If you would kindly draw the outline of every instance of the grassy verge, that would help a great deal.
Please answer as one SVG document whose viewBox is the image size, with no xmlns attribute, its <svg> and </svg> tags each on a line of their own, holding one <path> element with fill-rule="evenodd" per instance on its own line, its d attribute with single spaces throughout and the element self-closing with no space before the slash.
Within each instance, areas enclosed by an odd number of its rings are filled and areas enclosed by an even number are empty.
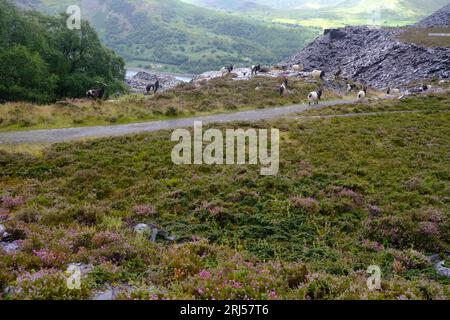
<svg viewBox="0 0 450 320">
<path fill-rule="evenodd" d="M 450 32 L 450 28 L 410 28 L 405 31 L 399 34 L 398 39 L 404 42 L 411 43 L 428 47 L 450 47 L 450 36 L 430 36 L 430 34 L 440 34 L 444 33 L 449 34 Z"/>
<path fill-rule="evenodd" d="M 5 224 L 14 241 L 18 240 L 22 249 L 18 254 L 0 254 L 0 292 L 10 285 L 19 289 L 2 298 L 87 298 L 96 290 L 107 285 L 126 286 L 122 298 L 267 299 L 449 299 L 449 279 L 438 276 L 425 255 L 449 249 L 449 183 L 448 163 L 450 140 L 450 115 L 445 112 L 398 114 L 369 117 L 304 121 L 282 120 L 250 124 L 260 128 L 275 127 L 281 129 L 280 174 L 274 177 L 259 176 L 259 166 L 176 166 L 169 160 L 173 145 L 167 132 L 53 145 L 38 156 L 0 152 L 0 185 L 3 214 L 12 218 Z M 60 273 L 73 261 L 93 264 L 94 269 L 84 281 L 82 291 L 68 291 Z M 154 223 L 179 239 L 177 244 L 165 242 L 152 243 L 133 234 L 132 227 L 139 222 Z M 365 270 L 371 265 L 379 265 L 382 271 L 382 289 L 374 292 L 367 290 Z"/>
<path fill-rule="evenodd" d="M 256 77 L 249 81 L 234 81 L 230 79 L 216 79 L 198 86 L 184 84 L 165 92 L 160 93 L 155 96 L 133 95 L 121 97 L 117 101 L 105 102 L 74 101 L 66 104 L 46 105 L 42 106 L 23 103 L 0 105 L 0 131 L 7 131 L 58 128 L 118 124 L 167 119 L 230 112 L 305 102 L 308 93 L 316 88 L 316 85 L 297 80 L 291 80 L 289 93 L 284 97 L 279 97 L 277 90 L 278 86 L 282 83 L 282 79 L 277 79 L 262 77 Z M 325 93 L 324 99 L 333 99 L 338 98 L 337 94 Z"/>
<path fill-rule="evenodd" d="M 316 109 L 307 111 L 298 115 L 306 116 L 325 115 L 344 114 L 355 113 L 401 111 L 421 111 L 432 112 L 450 110 L 450 96 L 447 92 L 443 94 L 432 94 L 418 99 L 418 98 L 413 97 L 402 100 L 395 99 L 373 100 L 368 100 L 354 104 L 333 106 L 321 109 Z"/>
</svg>

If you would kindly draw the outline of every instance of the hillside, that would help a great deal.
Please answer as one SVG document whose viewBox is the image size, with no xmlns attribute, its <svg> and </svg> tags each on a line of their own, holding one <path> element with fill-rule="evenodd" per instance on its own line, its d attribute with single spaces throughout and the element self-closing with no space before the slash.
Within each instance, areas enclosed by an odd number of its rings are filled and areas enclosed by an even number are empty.
<svg viewBox="0 0 450 320">
<path fill-rule="evenodd" d="M 425 18 L 415 25 L 418 27 L 450 27 L 450 4 L 447 5 L 433 14 Z"/>
<path fill-rule="evenodd" d="M 201 6 L 222 10 L 232 11 L 236 14 L 241 14 L 258 18 L 263 20 L 274 21 L 287 24 L 310 26 L 314 26 L 326 28 L 335 27 L 343 27 L 349 25 L 362 25 L 373 24 L 389 26 L 394 26 L 412 24 L 449 3 L 449 0 L 432 0 L 428 1 L 410 0 L 387 0 L 383 1 L 369 0 L 336 0 L 328 1 L 290 0 L 251 0 L 257 6 L 265 6 L 260 9 L 244 10 L 233 5 L 234 1 L 228 2 L 216 0 L 183 0 Z"/>
<path fill-rule="evenodd" d="M 317 30 L 268 24 L 192 6 L 176 0 L 142 0 L 138 1 L 122 0 L 82 0 L 82 9 L 107 45 L 114 49 L 126 59 L 130 66 L 148 66 L 154 69 L 195 73 L 218 68 L 229 63 L 248 65 L 254 62 L 265 64 L 271 64 L 293 53 L 318 35 Z M 52 0 L 44 1 L 34 0 L 31 6 L 55 13 L 64 9 L 71 1 L 58 1 Z"/>
<path fill-rule="evenodd" d="M 346 27 L 346 28 L 326 30 L 323 36 L 317 39 L 304 49 L 287 59 L 284 63 L 291 66 L 295 64 L 303 65 L 307 70 L 318 69 L 324 70 L 329 74 L 341 69 L 343 77 L 356 81 L 364 83 L 379 89 L 407 84 L 416 81 L 420 82 L 426 79 L 450 77 L 450 47 L 438 46 L 421 43 L 420 39 L 434 29 L 424 29 L 417 32 L 414 28 L 396 29 L 388 29 L 364 27 Z M 439 17 L 445 16 L 450 19 L 450 5 L 437 13 Z M 449 32 L 450 30 L 445 28 L 436 30 Z M 433 16 L 425 21 L 433 21 Z M 432 27 L 438 27 L 432 24 L 427 24 Z M 436 38 L 436 43 L 441 38 Z"/>
</svg>

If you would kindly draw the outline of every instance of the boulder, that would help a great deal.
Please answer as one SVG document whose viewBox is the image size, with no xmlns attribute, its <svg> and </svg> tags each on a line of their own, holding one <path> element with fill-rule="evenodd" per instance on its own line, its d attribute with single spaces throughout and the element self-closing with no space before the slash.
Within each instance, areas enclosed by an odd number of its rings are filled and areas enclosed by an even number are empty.
<svg viewBox="0 0 450 320">
<path fill-rule="evenodd" d="M 442 276 L 450 277 L 450 268 L 445 267 L 445 261 L 438 262 L 435 266 L 436 271 Z"/>
<path fill-rule="evenodd" d="M 137 225 L 134 228 L 134 232 L 138 234 L 141 234 L 150 233 L 150 232 L 152 229 L 149 225 L 142 223 Z"/>
</svg>

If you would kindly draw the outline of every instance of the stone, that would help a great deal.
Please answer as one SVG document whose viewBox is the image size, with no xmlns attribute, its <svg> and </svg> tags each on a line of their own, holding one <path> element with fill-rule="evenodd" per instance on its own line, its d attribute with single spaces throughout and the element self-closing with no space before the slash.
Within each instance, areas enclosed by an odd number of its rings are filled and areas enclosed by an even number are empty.
<svg viewBox="0 0 450 320">
<path fill-rule="evenodd" d="M 0 224 L 0 240 L 1 240 L 7 237 L 8 235 L 6 231 L 6 229 L 3 224 Z"/>
<path fill-rule="evenodd" d="M 111 288 L 95 293 L 92 299 L 92 300 L 97 301 L 110 301 L 115 299 L 117 295 L 117 294 L 113 288 Z"/>
<path fill-rule="evenodd" d="M 93 265 L 89 264 L 79 263 L 70 263 L 67 268 L 68 270 L 72 270 L 76 268 L 78 268 L 81 272 L 81 276 L 84 277 L 88 275 L 93 269 L 94 268 Z"/>
<path fill-rule="evenodd" d="M 20 251 L 20 247 L 18 241 L 15 241 L 11 242 L 0 242 L 0 248 L 2 248 L 7 254 L 11 254 L 16 253 Z"/>
<path fill-rule="evenodd" d="M 442 262 L 437 263 L 435 267 L 436 271 L 442 276 L 450 277 L 450 268 L 445 267 L 445 261 L 440 261 Z"/>
<path fill-rule="evenodd" d="M 142 223 L 137 225 L 134 228 L 134 232 L 138 234 L 141 234 L 150 233 L 151 229 L 151 227 L 149 225 Z"/>
<path fill-rule="evenodd" d="M 159 231 L 157 228 L 153 228 L 152 231 L 151 242 L 156 242 Z"/>
</svg>

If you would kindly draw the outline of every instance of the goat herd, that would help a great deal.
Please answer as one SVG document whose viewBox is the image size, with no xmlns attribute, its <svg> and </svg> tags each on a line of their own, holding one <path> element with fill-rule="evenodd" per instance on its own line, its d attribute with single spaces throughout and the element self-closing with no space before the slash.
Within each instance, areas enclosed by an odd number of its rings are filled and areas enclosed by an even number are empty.
<svg viewBox="0 0 450 320">
<path fill-rule="evenodd" d="M 351 93 L 352 91 L 357 90 L 357 94 L 356 96 L 358 101 L 364 100 L 367 96 L 367 87 L 365 86 L 358 90 L 356 84 L 346 83 L 346 89 L 347 93 Z M 100 88 L 87 90 L 86 96 L 91 99 L 103 99 L 107 86 L 106 84 L 102 83 Z M 317 90 L 313 91 L 308 94 L 308 101 L 309 105 L 314 104 L 318 105 L 323 95 L 323 87 L 320 85 Z M 324 83 L 325 72 L 321 70 L 314 70 L 308 74 L 318 83 Z M 152 93 L 156 94 L 160 88 L 160 82 L 158 78 L 156 82 L 146 85 L 146 94 L 148 95 Z M 288 90 L 289 82 L 287 77 L 285 77 L 282 83 L 278 88 L 278 93 L 282 98 Z M 250 67 L 251 76 L 256 76 L 263 70 L 260 64 L 254 65 Z M 235 69 L 232 64 L 221 69 L 222 76 L 229 74 Z M 397 88 L 388 88 L 386 93 L 389 95 L 392 94 L 400 94 L 400 90 Z M 339 68 L 334 74 L 334 80 L 340 80 L 342 71 Z M 293 71 L 303 71 L 303 67 L 296 65 L 292 66 Z M 424 86 L 422 89 L 424 91 L 429 88 Z M 246 72 L 243 76 L 247 76 Z"/>
</svg>

